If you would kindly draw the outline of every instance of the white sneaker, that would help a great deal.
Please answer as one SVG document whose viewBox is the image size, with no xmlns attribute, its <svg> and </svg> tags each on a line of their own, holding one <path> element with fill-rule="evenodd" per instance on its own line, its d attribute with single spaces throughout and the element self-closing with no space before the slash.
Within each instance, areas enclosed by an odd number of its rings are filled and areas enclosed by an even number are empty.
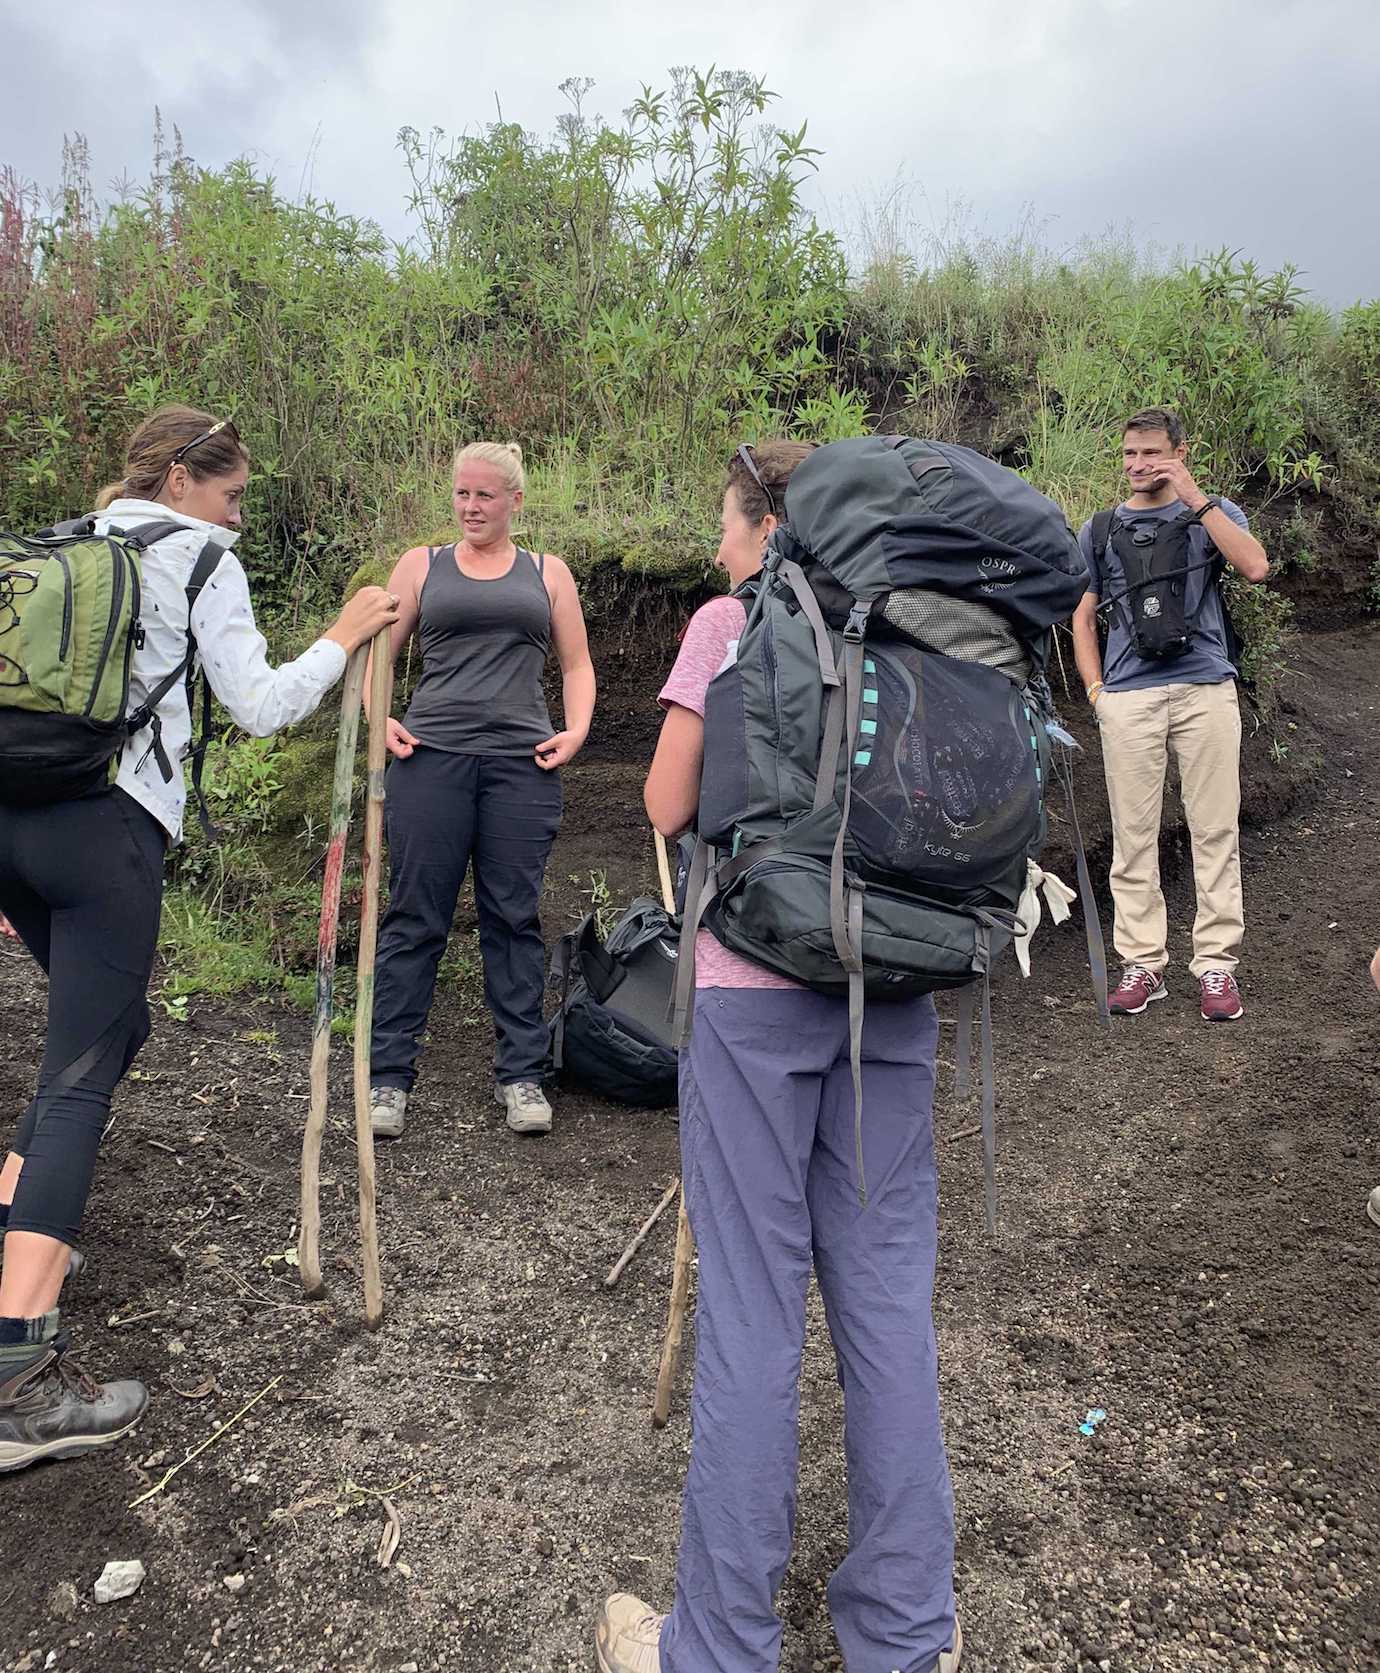
<svg viewBox="0 0 1380 1673">
<path fill-rule="evenodd" d="M 659 1641 L 666 1616 L 655 1613 L 639 1599 L 629 1594 L 611 1595 L 596 1618 L 595 1631 L 596 1664 L 600 1673 L 660 1673 Z"/>
<path fill-rule="evenodd" d="M 405 1115 L 409 1094 L 403 1087 L 371 1087 L 370 1096 L 371 1130 L 375 1137 L 395 1139 L 402 1136 L 405 1124 Z"/>
<path fill-rule="evenodd" d="M 1367 1212 L 1369 1217 L 1375 1224 L 1380 1225 L 1380 1185 L 1377 1185 L 1370 1194 L 1367 1204 Z"/>
<path fill-rule="evenodd" d="M 507 1126 L 516 1134 L 549 1134 L 552 1128 L 553 1116 L 552 1109 L 539 1083 L 530 1080 L 495 1086 L 495 1101 L 505 1109 Z"/>
</svg>

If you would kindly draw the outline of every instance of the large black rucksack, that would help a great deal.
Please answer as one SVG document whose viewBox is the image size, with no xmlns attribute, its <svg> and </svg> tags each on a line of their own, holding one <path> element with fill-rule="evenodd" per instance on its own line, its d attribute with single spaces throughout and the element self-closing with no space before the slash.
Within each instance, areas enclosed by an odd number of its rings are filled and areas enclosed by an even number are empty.
<svg viewBox="0 0 1380 1673">
<path fill-rule="evenodd" d="M 704 771 L 677 986 L 677 1041 L 688 1036 L 694 935 L 702 925 L 731 950 L 814 989 L 849 996 L 855 1097 L 861 1122 L 860 1027 L 865 999 L 889 999 L 981 984 L 989 1223 L 994 1222 L 994 1125 L 987 981 L 995 955 L 1016 933 L 1016 909 L 1044 834 L 1052 731 L 1060 737 L 1044 672 L 1050 627 L 1070 613 L 1086 589 L 1086 567 L 1062 511 L 1014 473 L 962 446 L 880 435 L 822 446 L 796 467 L 785 494 L 786 523 L 773 535 L 762 572 L 745 589 L 748 618 L 733 659 L 711 682 L 706 697 Z"/>
<path fill-rule="evenodd" d="M 562 937 L 553 954 L 551 977 L 560 989 L 560 1005 L 549 1025 L 553 1069 L 614 1100 L 639 1107 L 662 1108 L 677 1102 L 677 1054 L 671 1042 L 671 1001 L 677 958 L 677 931 L 660 905 L 645 896 L 632 902 L 604 939 L 600 936 L 596 914 L 590 913 L 576 930 Z"/>
</svg>

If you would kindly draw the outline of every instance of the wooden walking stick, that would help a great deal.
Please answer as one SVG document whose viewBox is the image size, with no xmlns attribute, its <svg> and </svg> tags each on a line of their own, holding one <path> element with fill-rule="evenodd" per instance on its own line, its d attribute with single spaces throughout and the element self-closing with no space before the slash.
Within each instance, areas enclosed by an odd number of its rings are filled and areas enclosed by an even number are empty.
<svg viewBox="0 0 1380 1673">
<path fill-rule="evenodd" d="M 336 752 L 319 929 L 315 1009 L 310 1070 L 310 1105 L 303 1139 L 298 1247 L 299 1274 L 305 1294 L 315 1299 L 324 1293 L 320 1261 L 320 1156 L 328 1103 L 328 1071 L 341 884 L 351 811 L 353 770 L 368 651 L 363 645 L 352 654 L 345 674 L 340 727 Z"/>
<path fill-rule="evenodd" d="M 354 1088 L 359 1180 L 359 1219 L 365 1294 L 365 1321 L 370 1331 L 379 1328 L 384 1315 L 377 1233 L 375 1161 L 370 1108 L 370 1065 L 385 790 L 386 731 L 392 693 L 391 628 L 385 626 L 374 639 L 368 710 L 368 781 L 364 841 L 364 886 L 357 972 L 354 1035 Z"/>
<path fill-rule="evenodd" d="M 682 1341 L 694 1246 L 692 1233 L 685 1205 L 685 1193 L 682 1187 L 679 1206 L 671 1293 L 667 1326 L 662 1349 L 652 1413 L 653 1427 L 660 1429 L 667 1423 Z M 666 842 L 660 832 L 654 829 L 653 836 L 665 910 L 669 916 L 674 915 L 674 900 Z"/>
<path fill-rule="evenodd" d="M 673 1388 L 680 1354 L 689 1289 L 694 1243 L 682 1191 L 679 1213 L 671 1295 L 666 1333 L 662 1350 L 652 1414 L 653 1427 L 662 1429 L 668 1421 Z"/>
</svg>

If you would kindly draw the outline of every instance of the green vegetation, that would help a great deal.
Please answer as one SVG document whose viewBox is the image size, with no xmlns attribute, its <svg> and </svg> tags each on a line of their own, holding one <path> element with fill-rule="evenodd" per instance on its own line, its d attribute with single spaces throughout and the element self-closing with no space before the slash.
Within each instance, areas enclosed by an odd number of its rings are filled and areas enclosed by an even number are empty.
<svg viewBox="0 0 1380 1673">
<path fill-rule="evenodd" d="M 348 585 L 381 577 L 402 545 L 447 536 L 449 455 L 456 442 L 481 435 L 521 440 L 531 465 L 523 538 L 571 559 L 597 623 L 648 609 L 648 597 L 704 585 L 714 547 L 722 465 L 739 440 L 778 432 L 825 440 L 882 426 L 966 441 L 1020 468 L 1078 521 L 1118 494 L 1118 421 L 1136 406 L 1162 401 L 1185 415 L 1201 480 L 1263 516 L 1280 576 L 1325 584 L 1339 553 L 1374 552 L 1380 499 L 1380 300 L 1334 315 L 1303 294 L 1291 269 L 1268 275 L 1235 253 L 1165 270 L 1112 243 L 1058 257 L 1024 234 L 1001 246 L 965 238 L 917 252 L 885 215 L 871 223 L 856 257 L 804 207 L 800 187 L 818 161 L 805 136 L 770 126 L 771 92 L 752 76 L 681 71 L 610 125 L 585 115 L 588 82 L 566 83 L 571 109 L 548 137 L 503 122 L 458 140 L 408 129 L 399 136 L 418 232 L 407 248 L 392 248 L 373 225 L 321 201 L 292 201 L 248 163 L 198 170 L 157 131 L 149 181 L 107 206 L 95 200 L 84 144 L 70 143 L 53 197 L 0 172 L 0 513 L 6 526 L 35 527 L 82 510 L 118 471 L 123 439 L 143 412 L 173 397 L 234 415 L 255 459 L 243 553 L 274 652 L 300 650 Z M 304 981 L 314 955 L 314 903 L 334 716 L 284 743 L 229 739 L 213 753 L 210 798 L 229 839 L 217 850 L 194 834 L 178 857 L 167 917 L 170 1014 L 192 994 Z M 1265 693 L 1286 652 L 1289 600 L 1273 585 L 1236 601 Z"/>
</svg>

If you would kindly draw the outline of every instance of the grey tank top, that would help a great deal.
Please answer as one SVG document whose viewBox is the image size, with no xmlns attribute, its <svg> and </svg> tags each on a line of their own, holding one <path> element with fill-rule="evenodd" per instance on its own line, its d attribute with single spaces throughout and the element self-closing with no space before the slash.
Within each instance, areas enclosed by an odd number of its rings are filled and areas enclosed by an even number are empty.
<svg viewBox="0 0 1380 1673">
<path fill-rule="evenodd" d="M 540 560 L 519 547 L 508 571 L 493 580 L 478 581 L 461 572 L 452 545 L 430 551 L 428 573 L 419 599 L 419 636 L 423 670 L 403 723 L 423 745 L 457 754 L 527 755 L 553 731 L 542 688 L 542 675 L 551 640 L 551 611 Z"/>
</svg>

